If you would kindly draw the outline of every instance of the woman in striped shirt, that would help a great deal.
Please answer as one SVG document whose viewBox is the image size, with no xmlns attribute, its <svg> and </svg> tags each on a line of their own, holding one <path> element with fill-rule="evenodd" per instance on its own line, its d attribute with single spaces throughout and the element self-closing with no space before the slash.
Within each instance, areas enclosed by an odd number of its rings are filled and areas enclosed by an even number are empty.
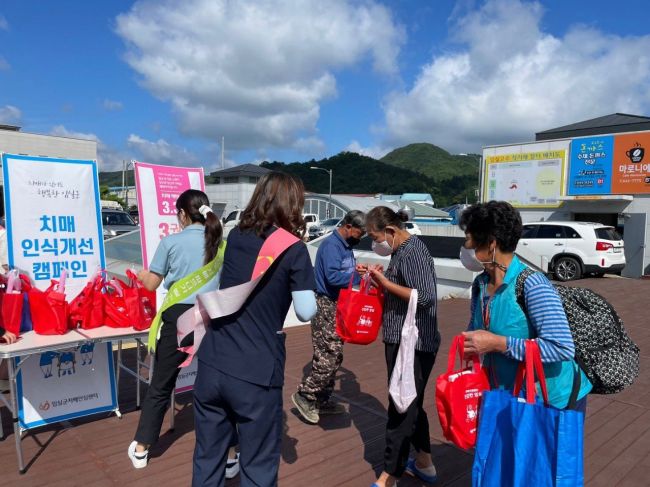
<svg viewBox="0 0 650 487">
<path fill-rule="evenodd" d="M 574 345 L 565 312 L 558 294 L 543 273 L 533 273 L 524 280 L 523 292 L 526 314 L 517 301 L 516 285 L 517 277 L 527 268 L 514 253 L 522 232 L 522 222 L 519 213 L 508 202 L 493 201 L 471 206 L 462 213 L 459 226 L 465 231 L 466 241 L 460 252 L 461 262 L 472 272 L 481 272 L 472 285 L 471 316 L 468 331 L 464 333 L 466 354 L 482 354 L 484 364 L 491 368 L 490 377 L 492 386 L 512 390 L 518 365 L 525 358 L 525 340 L 534 338 L 539 346 L 548 388 L 549 403 L 558 409 L 572 408 L 585 413 L 587 395 L 591 389 L 591 385 L 585 374 L 577 366 L 574 360 Z M 570 403 L 571 392 L 577 393 L 577 401 L 574 405 Z"/>
<path fill-rule="evenodd" d="M 404 472 L 417 476 L 426 482 L 433 483 L 436 479 L 436 471 L 431 458 L 428 418 L 423 408 L 424 394 L 428 379 L 434 364 L 440 340 L 437 324 L 436 276 L 433 260 L 426 246 L 416 237 L 409 234 L 405 229 L 406 213 L 397 213 L 386 207 L 376 207 L 366 215 L 366 231 L 373 240 L 373 249 L 379 255 L 392 257 L 384 275 L 380 269 L 371 267 L 369 271 L 376 283 L 383 287 L 385 294 L 383 317 L 383 337 L 389 381 L 395 364 L 401 337 L 402 326 L 405 320 L 412 288 L 418 291 L 416 319 L 419 336 L 416 346 L 414 365 L 417 396 L 405 413 L 399 413 L 389 396 L 389 402 L 384 465 L 383 471 L 372 487 L 392 487 Z M 411 443 L 417 452 L 415 458 L 408 458 Z"/>
</svg>

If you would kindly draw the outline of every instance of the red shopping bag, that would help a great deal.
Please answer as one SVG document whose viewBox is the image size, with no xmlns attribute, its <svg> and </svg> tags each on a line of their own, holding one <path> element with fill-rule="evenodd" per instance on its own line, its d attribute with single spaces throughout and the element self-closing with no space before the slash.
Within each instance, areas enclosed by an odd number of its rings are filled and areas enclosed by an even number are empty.
<svg viewBox="0 0 650 487">
<path fill-rule="evenodd" d="M 103 283 L 103 277 L 99 273 L 96 277 L 89 281 L 83 289 L 69 304 L 69 328 L 74 329 L 78 328 L 87 329 L 91 329 L 103 326 L 104 318 L 104 308 L 103 299 L 101 295 Z"/>
<path fill-rule="evenodd" d="M 68 303 L 66 302 L 64 285 L 62 278 L 61 284 L 53 279 L 49 288 L 45 292 L 33 287 L 29 292 L 29 303 L 34 332 L 38 334 L 45 335 L 65 334 L 68 330 Z"/>
<path fill-rule="evenodd" d="M 18 275 L 17 271 L 11 271 L 3 282 L 5 286 L 0 307 L 0 314 L 2 327 L 7 331 L 17 336 L 20 334 L 22 321 L 23 321 L 24 293 L 30 289 L 29 278 L 23 275 Z"/>
<path fill-rule="evenodd" d="M 348 288 L 340 291 L 336 312 L 336 331 L 344 342 L 364 345 L 372 343 L 377 337 L 382 322 L 383 300 L 381 292 L 370 285 L 369 276 L 361 280 L 360 290 L 355 292 L 352 288 L 353 278 L 351 278 Z"/>
<path fill-rule="evenodd" d="M 127 313 L 134 329 L 139 330 L 145 330 L 149 328 L 155 315 L 155 291 L 148 291 L 137 278 L 135 273 L 129 269 L 125 272 L 129 280 L 129 286 L 124 288 L 124 299 Z"/>
<path fill-rule="evenodd" d="M 476 440 L 478 409 L 483 392 L 490 389 L 488 378 L 484 368 L 482 368 L 478 356 L 471 357 L 474 366 L 469 366 L 469 361 L 465 361 L 465 368 L 454 370 L 456 354 L 458 354 L 462 365 L 464 352 L 464 338 L 461 334 L 454 338 L 449 352 L 447 372 L 439 376 L 436 383 L 436 403 L 440 422 L 444 436 L 460 448 L 467 449 L 475 446 Z"/>
<path fill-rule="evenodd" d="M 127 328 L 131 326 L 131 322 L 128 314 L 125 299 L 124 291 L 128 286 L 122 281 L 114 277 L 103 285 L 101 294 L 104 308 L 104 325 L 115 328 Z"/>
</svg>

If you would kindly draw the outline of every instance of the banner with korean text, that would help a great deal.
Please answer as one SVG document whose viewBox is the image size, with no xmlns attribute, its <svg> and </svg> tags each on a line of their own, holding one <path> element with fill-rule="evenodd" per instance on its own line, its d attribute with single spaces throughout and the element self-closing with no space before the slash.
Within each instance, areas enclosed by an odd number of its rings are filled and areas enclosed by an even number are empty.
<svg viewBox="0 0 650 487">
<path fill-rule="evenodd" d="M 27 429 L 98 413 L 118 410 L 112 347 L 112 342 L 98 343 L 86 342 L 74 348 L 56 351 L 46 351 L 40 354 L 33 355 L 25 359 L 16 359 L 20 369 L 17 379 L 18 415 L 21 427 Z"/>
<path fill-rule="evenodd" d="M 181 231 L 177 216 L 175 203 L 179 195 L 187 189 L 197 189 L 205 192 L 204 173 L 203 168 L 192 168 L 156 165 L 147 163 L 134 161 L 135 182 L 140 222 L 143 267 L 148 268 L 161 239 L 171 234 Z M 196 362 L 181 371 L 176 384 L 176 392 L 181 393 L 192 389 L 196 373 Z M 156 302 L 159 307 L 163 302 L 166 291 L 161 285 L 157 291 Z"/>
<path fill-rule="evenodd" d="M 483 201 L 496 200 L 504 200 L 519 208 L 555 208 L 560 206 L 561 202 L 560 197 L 564 195 L 565 166 L 569 150 L 569 141 L 551 141 L 545 142 L 486 148 L 483 152 L 484 169 L 482 195 Z"/>
<path fill-rule="evenodd" d="M 50 284 L 50 280 L 60 278 L 62 268 L 67 270 L 66 293 L 69 301 L 78 294 L 95 271 L 105 266 L 97 169 L 96 162 L 91 160 L 77 160 L 4 154 L 2 158 L 9 264 L 29 275 L 39 289 L 46 289 Z"/>
<path fill-rule="evenodd" d="M 135 181 L 141 232 L 142 254 L 144 269 L 148 267 L 161 239 L 166 236 L 180 231 L 175 203 L 179 195 L 187 189 L 197 189 L 205 192 L 204 173 L 202 168 L 191 168 L 157 165 L 134 161 Z"/>
</svg>

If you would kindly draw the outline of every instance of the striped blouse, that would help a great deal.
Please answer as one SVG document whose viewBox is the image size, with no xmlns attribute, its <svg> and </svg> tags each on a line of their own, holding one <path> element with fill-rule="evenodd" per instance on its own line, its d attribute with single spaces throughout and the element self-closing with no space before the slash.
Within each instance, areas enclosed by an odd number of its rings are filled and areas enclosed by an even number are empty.
<svg viewBox="0 0 650 487">
<path fill-rule="evenodd" d="M 534 273 L 527 277 L 524 283 L 524 297 L 529 321 L 535 331 L 536 339 L 539 346 L 542 361 L 547 363 L 569 360 L 574 358 L 574 342 L 568 324 L 567 318 L 558 293 L 545 275 L 541 273 Z M 525 339 L 512 337 L 507 337 L 507 348 L 505 355 L 510 358 L 520 361 L 525 360 Z M 474 287 L 471 305 L 471 315 L 472 317 L 480 295 L 486 297 L 487 275 L 482 275 L 476 278 L 480 286 L 484 287 L 483 292 L 478 294 Z"/>
<path fill-rule="evenodd" d="M 416 314 L 416 324 L 419 334 L 416 350 L 426 352 L 437 352 L 440 342 L 440 337 L 437 325 L 437 307 L 436 274 L 433 260 L 428 250 L 422 241 L 415 236 L 411 236 L 397 248 L 391 257 L 390 263 L 385 274 L 388 279 L 394 283 L 418 291 L 418 302 Z M 385 343 L 394 344 L 400 343 L 402 327 L 408 310 L 408 302 L 387 292 L 385 296 L 383 316 L 383 339 Z"/>
</svg>

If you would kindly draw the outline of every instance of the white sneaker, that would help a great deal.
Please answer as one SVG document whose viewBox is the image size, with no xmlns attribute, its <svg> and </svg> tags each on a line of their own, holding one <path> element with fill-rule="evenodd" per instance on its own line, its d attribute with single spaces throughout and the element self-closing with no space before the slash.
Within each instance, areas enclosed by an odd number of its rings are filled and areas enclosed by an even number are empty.
<svg viewBox="0 0 650 487">
<path fill-rule="evenodd" d="M 236 453 L 236 457 L 233 459 L 227 459 L 225 474 L 226 479 L 231 479 L 235 477 L 239 474 L 240 469 L 239 460 L 239 453 Z"/>
<path fill-rule="evenodd" d="M 141 452 L 136 452 L 136 446 L 138 442 L 134 441 L 129 445 L 127 453 L 129 457 L 132 462 L 134 468 L 139 469 L 147 467 L 148 457 L 148 450 Z"/>
</svg>

